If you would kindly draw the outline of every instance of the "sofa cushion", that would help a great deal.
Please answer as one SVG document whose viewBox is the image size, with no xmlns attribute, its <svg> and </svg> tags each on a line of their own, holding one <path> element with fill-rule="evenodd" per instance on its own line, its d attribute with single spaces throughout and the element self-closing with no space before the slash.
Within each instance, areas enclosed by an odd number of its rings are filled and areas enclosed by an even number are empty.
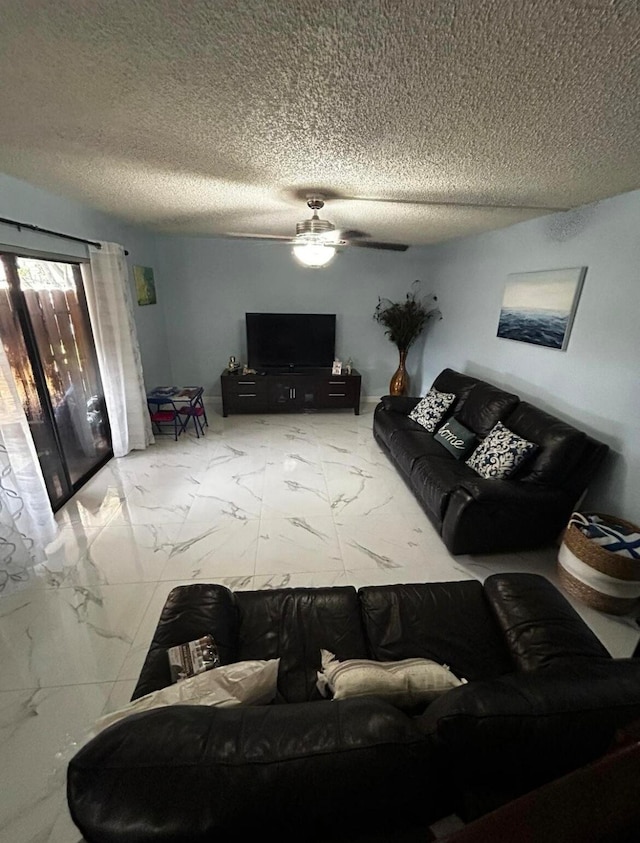
<svg viewBox="0 0 640 843">
<path fill-rule="evenodd" d="M 329 649 L 341 659 L 354 658 L 366 658 L 368 654 L 359 612 L 359 604 L 356 591 L 352 586 L 319 588 L 292 588 L 252 591 L 239 591 L 235 593 L 239 612 L 238 658 L 243 660 L 280 658 L 277 702 L 300 702 L 322 699 L 316 687 L 317 672 L 321 666 L 320 649 Z"/>
<path fill-rule="evenodd" d="M 456 395 L 456 400 L 450 409 L 453 415 L 457 415 L 460 409 L 466 400 L 472 388 L 481 382 L 476 378 L 460 373 L 450 368 L 446 368 L 439 373 L 431 386 L 439 391 L 453 393 Z"/>
<path fill-rule="evenodd" d="M 424 658 L 448 665 L 455 676 L 469 680 L 497 676 L 512 670 L 513 664 L 496 621 L 485 599 L 482 584 L 474 580 L 445 583 L 420 583 L 361 587 L 358 592 L 364 625 L 372 658 L 381 661 L 396 661 L 408 658 Z"/>
<path fill-rule="evenodd" d="M 585 449 L 586 437 L 585 433 L 526 402 L 521 402 L 508 418 L 507 425 L 513 431 L 528 440 L 537 443 L 538 449 L 532 460 L 528 460 L 522 471 L 518 473 L 518 479 L 528 482 L 563 485 L 563 481 L 580 460 Z"/>
<path fill-rule="evenodd" d="M 441 524 L 451 496 L 468 479 L 477 478 L 477 474 L 463 461 L 457 461 L 445 452 L 432 440 L 433 446 L 437 446 L 441 455 L 435 456 L 422 457 L 414 460 L 409 481 L 411 487 L 416 497 L 426 510 Z"/>
<path fill-rule="evenodd" d="M 434 440 L 448 451 L 457 459 L 461 459 L 467 456 L 473 449 L 477 442 L 477 436 L 462 425 L 454 418 L 450 418 L 438 429 L 434 435 Z"/>
<path fill-rule="evenodd" d="M 416 423 L 417 430 L 398 430 L 392 434 L 389 443 L 389 450 L 397 465 L 406 476 L 410 475 L 416 461 L 422 457 L 431 456 L 447 459 L 449 458 L 432 434 Z"/>
<path fill-rule="evenodd" d="M 491 430 L 497 422 L 502 420 L 512 412 L 519 402 L 518 396 L 500 389 L 488 383 L 479 381 L 471 389 L 466 400 L 455 414 L 457 419 L 465 426 L 481 437 L 485 437 Z"/>
<path fill-rule="evenodd" d="M 178 706 L 135 715 L 109 728 L 78 752 L 68 767 L 68 797 L 72 818 L 86 839 L 110 843 L 207 843 L 214 840 L 261 840 L 266 829 L 277 832 L 279 840 L 356 840 L 364 830 L 396 839 L 394 833 L 414 824 L 425 826 L 451 809 L 437 770 L 430 763 L 431 749 L 412 719 L 391 704 L 369 697 L 330 702 L 225 709 L 194 706 Z"/>
<path fill-rule="evenodd" d="M 505 479 L 512 476 L 523 463 L 534 454 L 538 447 L 535 443 L 527 441 L 509 429 L 501 422 L 497 422 L 490 432 L 465 462 L 482 477 L 489 479 Z"/>
<path fill-rule="evenodd" d="M 385 447 L 389 448 L 392 436 L 398 431 L 404 430 L 426 432 L 418 423 L 409 418 L 407 414 L 401 413 L 394 410 L 387 410 L 382 402 L 376 408 L 374 412 L 374 433 L 376 437 Z"/>
<path fill-rule="evenodd" d="M 456 397 L 454 393 L 442 393 L 432 387 L 427 394 L 413 409 L 409 414 L 409 418 L 415 421 L 432 434 L 435 430 L 445 416 Z"/>
</svg>

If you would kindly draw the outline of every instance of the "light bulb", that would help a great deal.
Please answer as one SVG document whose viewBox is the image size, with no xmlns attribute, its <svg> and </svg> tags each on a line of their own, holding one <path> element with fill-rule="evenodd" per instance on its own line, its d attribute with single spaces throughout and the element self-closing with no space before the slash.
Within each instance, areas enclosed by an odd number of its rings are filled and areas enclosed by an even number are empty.
<svg viewBox="0 0 640 843">
<path fill-rule="evenodd" d="M 319 268 L 327 265 L 334 256 L 336 252 L 335 247 L 319 242 L 313 242 L 306 239 L 304 242 L 294 245 L 292 250 L 295 257 L 303 266 L 314 268 Z"/>
</svg>

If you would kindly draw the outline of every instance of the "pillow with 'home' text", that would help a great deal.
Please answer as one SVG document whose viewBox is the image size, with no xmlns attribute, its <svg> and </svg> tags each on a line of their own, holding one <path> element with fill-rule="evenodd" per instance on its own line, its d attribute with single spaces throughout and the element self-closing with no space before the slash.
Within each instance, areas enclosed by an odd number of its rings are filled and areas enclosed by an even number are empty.
<svg viewBox="0 0 640 843">
<path fill-rule="evenodd" d="M 432 387 L 427 394 L 414 408 L 408 415 L 409 418 L 423 426 L 428 432 L 433 433 L 440 422 L 455 399 L 455 394 L 439 392 Z"/>
<path fill-rule="evenodd" d="M 461 459 L 467 456 L 475 446 L 477 439 L 476 435 L 471 431 L 458 422 L 454 417 L 447 421 L 438 429 L 434 435 L 434 439 L 451 453 L 457 459 Z"/>
</svg>

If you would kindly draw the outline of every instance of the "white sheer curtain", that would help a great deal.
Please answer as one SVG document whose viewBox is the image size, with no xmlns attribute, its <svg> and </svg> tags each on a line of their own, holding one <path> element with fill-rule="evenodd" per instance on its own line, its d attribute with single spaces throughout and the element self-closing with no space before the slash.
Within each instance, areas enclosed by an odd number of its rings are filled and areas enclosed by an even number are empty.
<svg viewBox="0 0 640 843">
<path fill-rule="evenodd" d="M 146 400 L 141 359 L 133 314 L 132 301 L 128 278 L 127 266 L 122 245 L 104 242 L 100 249 L 89 246 L 90 266 L 83 267 L 84 283 L 111 429 L 114 455 L 118 457 L 124 456 L 134 449 L 144 449 L 154 441 Z"/>
<path fill-rule="evenodd" d="M 51 507 L 44 480 L 27 421 L 4 348 L 0 341 L 0 594 L 9 583 L 23 581 L 29 578 L 28 569 L 45 559 L 44 548 L 57 537 L 58 529 Z"/>
</svg>

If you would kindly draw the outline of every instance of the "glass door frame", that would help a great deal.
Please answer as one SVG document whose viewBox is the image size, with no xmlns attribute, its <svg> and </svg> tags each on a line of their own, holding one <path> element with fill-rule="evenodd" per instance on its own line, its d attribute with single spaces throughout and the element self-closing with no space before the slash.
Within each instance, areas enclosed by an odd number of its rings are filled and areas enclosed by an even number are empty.
<svg viewBox="0 0 640 843">
<path fill-rule="evenodd" d="M 41 405 L 48 419 L 64 476 L 67 490 L 55 503 L 50 501 L 54 514 L 62 507 L 102 468 L 113 458 L 111 431 L 108 415 L 105 408 L 104 426 L 110 445 L 104 456 L 74 483 L 71 478 L 55 415 L 55 411 L 47 385 L 46 374 L 38 348 L 38 344 L 24 292 L 21 288 L 17 267 L 17 259 L 22 258 L 68 264 L 72 265 L 78 302 L 86 321 L 87 332 L 91 340 L 93 361 L 101 384 L 102 377 L 95 352 L 95 339 L 87 304 L 81 270 L 82 260 L 65 256 L 39 253 L 31 251 L 0 247 L 0 260 L 4 255 L 12 260 L 3 260 L 12 304 L 15 309 L 23 336 L 25 347 L 34 376 L 35 385 Z"/>
</svg>

